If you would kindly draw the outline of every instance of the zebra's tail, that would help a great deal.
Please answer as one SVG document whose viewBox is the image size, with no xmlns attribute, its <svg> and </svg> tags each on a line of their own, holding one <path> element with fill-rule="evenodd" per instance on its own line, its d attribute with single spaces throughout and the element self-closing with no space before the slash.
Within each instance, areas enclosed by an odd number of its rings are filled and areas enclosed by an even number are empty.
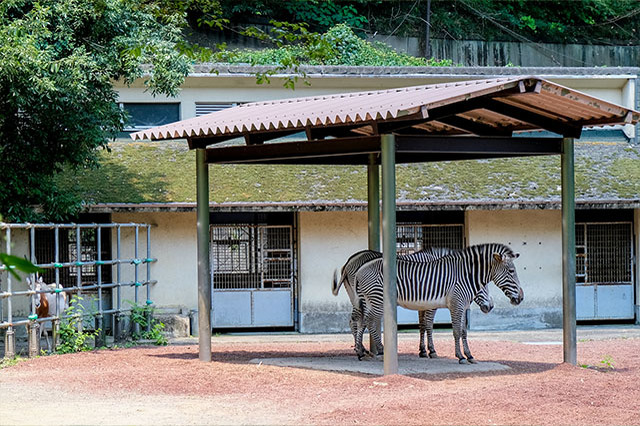
<svg viewBox="0 0 640 426">
<path fill-rule="evenodd" d="M 332 284 L 332 292 L 334 296 L 337 296 L 342 285 L 346 277 L 345 278 L 344 270 L 339 280 L 337 278 L 337 269 L 335 269 L 334 272 Z"/>
</svg>

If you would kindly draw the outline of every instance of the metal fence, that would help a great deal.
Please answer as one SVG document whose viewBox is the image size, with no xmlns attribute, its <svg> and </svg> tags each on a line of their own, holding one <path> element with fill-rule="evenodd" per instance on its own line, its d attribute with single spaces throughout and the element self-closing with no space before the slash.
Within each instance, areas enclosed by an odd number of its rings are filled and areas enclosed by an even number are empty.
<svg viewBox="0 0 640 426">
<path fill-rule="evenodd" d="M 14 290 L 14 278 L 7 270 L 6 265 L 0 265 L 0 330 L 5 329 L 5 357 L 13 357 L 15 353 L 15 327 L 25 325 L 30 336 L 37 331 L 37 325 L 43 326 L 43 322 L 51 321 L 55 344 L 56 329 L 61 318 L 69 318 L 63 314 L 39 319 L 35 313 L 35 295 L 43 293 L 56 293 L 63 291 L 70 295 L 97 295 L 96 311 L 86 315 L 95 316 L 95 329 L 100 330 L 95 345 L 103 345 L 108 327 L 117 341 L 124 335 L 123 325 L 124 314 L 131 311 L 131 307 L 125 307 L 122 303 L 122 289 L 132 287 L 135 306 L 139 305 L 144 286 L 145 305 L 151 305 L 151 285 L 158 282 L 151 279 L 151 264 L 158 260 L 151 257 L 151 225 L 136 223 L 48 224 L 22 224 L 0 223 L 0 230 L 4 233 L 6 253 L 24 256 L 33 263 L 43 269 L 42 276 L 46 284 L 55 284 L 55 289 L 47 289 L 36 292 L 33 288 L 19 291 Z M 30 314 L 26 319 L 14 316 L 14 298 L 31 298 Z M 133 247 L 122 247 L 122 230 L 133 231 Z M 29 355 L 38 353 L 39 340 L 32 337 L 29 341 Z M 124 280 L 123 265 L 132 268 L 129 272 L 133 279 Z M 144 255 L 140 249 L 141 233 L 146 240 Z M 17 242 L 23 248 L 15 254 L 13 248 Z M 129 256 L 121 256 L 124 248 L 128 249 Z M 115 238 L 115 251 L 112 243 Z"/>
</svg>

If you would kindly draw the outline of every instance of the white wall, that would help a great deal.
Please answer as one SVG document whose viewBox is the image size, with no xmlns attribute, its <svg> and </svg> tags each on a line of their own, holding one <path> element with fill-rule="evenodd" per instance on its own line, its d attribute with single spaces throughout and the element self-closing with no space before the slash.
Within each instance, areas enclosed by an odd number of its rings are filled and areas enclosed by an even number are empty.
<svg viewBox="0 0 640 426">
<path fill-rule="evenodd" d="M 470 245 L 493 242 L 505 243 L 521 255 L 515 263 L 522 288 L 525 293 L 525 300 L 518 306 L 512 306 L 500 290 L 491 283 L 488 290 L 494 298 L 495 308 L 490 314 L 484 315 L 477 310 L 472 310 L 471 328 L 516 328 L 556 327 L 561 325 L 562 293 L 562 251 L 561 212 L 557 210 L 506 210 L 504 211 L 468 211 L 466 215 L 466 224 L 467 240 Z"/>
<path fill-rule="evenodd" d="M 184 308 L 193 309 L 197 308 L 197 277 L 196 216 L 195 212 L 183 213 L 164 212 L 160 213 L 112 213 L 112 221 L 122 223 L 134 222 L 152 224 L 151 233 L 151 257 L 159 260 L 151 265 L 151 279 L 159 281 L 151 289 L 151 299 L 156 306 L 160 307 L 162 311 L 172 310 L 177 311 Z M 123 228 L 121 235 L 121 257 L 133 257 L 134 241 L 134 235 L 132 231 Z M 146 257 L 146 235 L 141 231 L 140 236 L 139 257 Z M 134 269 L 132 265 L 127 265 L 123 269 L 123 280 L 129 280 L 133 281 Z M 132 288 L 123 291 L 122 300 L 134 300 Z M 146 268 L 143 264 L 139 266 L 139 281 L 146 279 Z M 144 304 L 146 300 L 146 290 L 140 286 L 139 302 Z M 112 248 L 115 257 L 116 246 L 114 237 Z M 128 308 L 128 304 L 122 303 Z"/>
<path fill-rule="evenodd" d="M 299 212 L 299 298 L 300 332 L 329 332 L 342 331 L 348 328 L 348 320 L 351 310 L 351 303 L 343 288 L 337 298 L 330 292 L 334 269 L 340 269 L 352 253 L 368 248 L 367 212 Z"/>
</svg>

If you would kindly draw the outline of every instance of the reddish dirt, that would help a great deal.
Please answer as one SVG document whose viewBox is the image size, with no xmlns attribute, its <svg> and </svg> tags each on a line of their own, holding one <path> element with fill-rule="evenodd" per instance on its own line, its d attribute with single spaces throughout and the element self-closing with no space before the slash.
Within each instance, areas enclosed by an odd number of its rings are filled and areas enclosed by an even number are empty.
<svg viewBox="0 0 640 426">
<path fill-rule="evenodd" d="M 197 346 L 144 347 L 42 357 L 0 370 L 0 420 L 0 424 L 33 422 L 34 418 L 19 412 L 28 395 L 15 395 L 28 389 L 45 389 L 51 410 L 63 410 L 51 422 L 123 424 L 129 423 L 236 424 L 525 424 L 548 425 L 581 424 L 640 424 L 640 338 L 586 341 L 578 343 L 578 363 L 595 367 L 575 367 L 562 363 L 562 347 L 558 345 L 527 345 L 515 342 L 469 339 L 477 360 L 496 361 L 512 367 L 508 372 L 377 377 L 352 373 L 342 373 L 249 364 L 250 359 L 265 357 L 352 355 L 354 351 L 343 341 L 311 343 L 273 342 L 214 343 L 214 363 L 198 362 Z M 437 338 L 436 345 L 441 356 L 452 357 L 453 341 L 443 335 Z M 401 338 L 399 349 L 400 353 L 416 354 L 416 341 Z M 55 402 L 56 398 L 82 404 L 71 409 Z M 613 362 L 613 369 L 604 365 Z"/>
</svg>

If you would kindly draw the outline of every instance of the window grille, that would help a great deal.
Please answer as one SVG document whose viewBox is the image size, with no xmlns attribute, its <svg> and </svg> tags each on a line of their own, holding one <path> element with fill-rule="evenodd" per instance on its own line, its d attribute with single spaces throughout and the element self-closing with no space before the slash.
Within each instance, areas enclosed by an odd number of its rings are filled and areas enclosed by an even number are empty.
<svg viewBox="0 0 640 426">
<path fill-rule="evenodd" d="M 196 117 L 208 114 L 214 112 L 219 111 L 239 105 L 236 103 L 216 103 L 198 102 L 195 104 L 196 108 Z"/>
<path fill-rule="evenodd" d="M 125 126 L 125 131 L 134 131 L 147 129 L 158 126 L 175 122 L 180 120 L 180 103 L 122 103 L 121 106 L 129 115 L 129 119 Z"/>
<path fill-rule="evenodd" d="M 583 285 L 632 284 L 633 255 L 632 244 L 632 223 L 582 223 L 576 224 L 576 282 Z"/>
<path fill-rule="evenodd" d="M 69 229 L 59 228 L 58 261 L 62 263 L 79 261 L 84 262 L 91 262 L 97 260 L 97 230 L 90 228 L 81 228 L 81 254 L 78 260 L 77 250 L 76 229 Z M 36 263 L 44 264 L 55 262 L 55 241 L 53 229 L 35 229 L 35 249 Z M 60 268 L 59 273 L 59 281 L 66 287 L 76 285 L 78 268 Z M 102 241 L 101 256 L 102 260 L 111 259 L 111 230 L 102 228 Z M 97 269 L 95 265 L 81 265 L 81 278 L 83 283 L 87 284 L 97 282 Z M 112 278 L 112 267 L 102 266 L 102 283 L 110 282 Z M 41 273 L 46 282 L 55 282 L 55 269 L 45 269 Z"/>
<path fill-rule="evenodd" d="M 428 247 L 444 247 L 454 249 L 461 249 L 465 247 L 464 236 L 464 226 L 461 224 L 446 224 L 430 225 L 406 223 L 402 223 L 397 225 L 397 253 L 402 255 L 406 254 L 410 254 Z"/>
<path fill-rule="evenodd" d="M 70 262 L 92 262 L 97 260 L 97 254 L 96 229 L 80 229 L 81 241 L 81 251 L 80 256 L 78 255 L 77 238 L 77 233 L 75 228 L 68 231 L 68 238 L 67 243 Z M 80 267 L 81 271 L 81 276 L 88 279 L 97 277 L 97 274 L 95 265 L 83 265 Z M 70 276 L 76 277 L 78 273 L 78 269 L 72 267 L 69 272 Z"/>
<path fill-rule="evenodd" d="M 211 270 L 214 290 L 255 289 L 253 290 L 284 288 L 293 289 L 293 259 L 292 226 L 241 225 L 211 226 L 210 242 L 211 246 Z"/>
</svg>

